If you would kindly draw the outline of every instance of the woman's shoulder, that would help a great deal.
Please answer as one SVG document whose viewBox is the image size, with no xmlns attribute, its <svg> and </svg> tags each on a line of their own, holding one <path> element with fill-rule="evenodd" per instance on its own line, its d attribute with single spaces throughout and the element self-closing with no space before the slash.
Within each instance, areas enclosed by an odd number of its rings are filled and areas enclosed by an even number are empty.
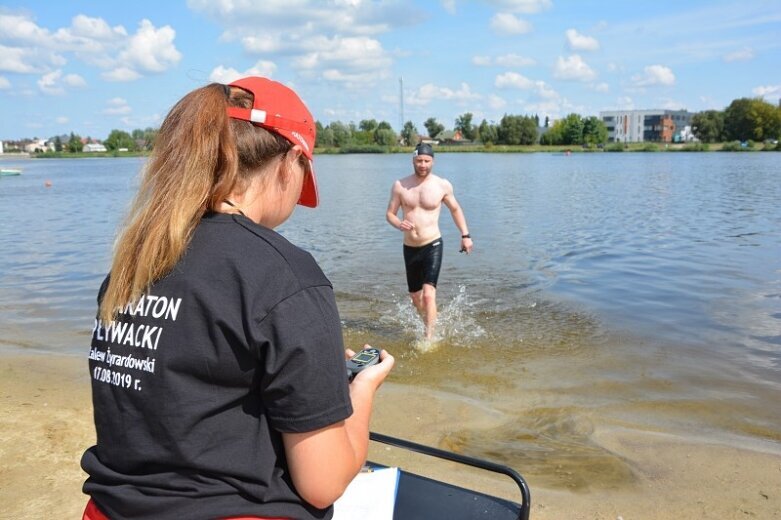
<svg viewBox="0 0 781 520">
<path fill-rule="evenodd" d="M 258 225 L 243 217 L 231 215 L 227 215 L 219 219 L 206 220 L 205 222 L 229 222 L 233 224 L 228 226 L 209 226 L 205 234 L 211 237 L 209 248 L 216 254 L 223 254 L 229 256 L 231 261 L 247 271 L 253 272 L 259 275 L 275 277 L 289 276 L 295 278 L 304 287 L 317 285 L 330 284 L 312 255 L 308 252 L 292 243 L 274 230 Z"/>
</svg>

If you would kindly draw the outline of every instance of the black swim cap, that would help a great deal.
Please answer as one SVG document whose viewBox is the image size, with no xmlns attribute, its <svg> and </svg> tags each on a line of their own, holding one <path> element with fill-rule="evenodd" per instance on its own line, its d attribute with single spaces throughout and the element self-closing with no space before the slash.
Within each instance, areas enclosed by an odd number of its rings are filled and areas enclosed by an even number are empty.
<svg viewBox="0 0 781 520">
<path fill-rule="evenodd" d="M 415 149 L 413 156 L 423 155 L 427 155 L 433 158 L 434 154 L 433 149 L 431 145 L 426 143 L 419 143 Z"/>
</svg>

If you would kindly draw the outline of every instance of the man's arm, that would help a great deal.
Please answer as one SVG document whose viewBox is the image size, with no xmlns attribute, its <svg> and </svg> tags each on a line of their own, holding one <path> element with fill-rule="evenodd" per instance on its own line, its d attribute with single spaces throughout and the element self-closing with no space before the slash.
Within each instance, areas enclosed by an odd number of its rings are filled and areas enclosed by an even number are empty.
<svg viewBox="0 0 781 520">
<path fill-rule="evenodd" d="M 383 350 L 381 354 L 381 362 L 365 369 L 356 375 L 349 388 L 354 413 L 343 421 L 312 432 L 300 433 L 283 433 L 282 436 L 291 476 L 294 485 L 300 496 L 310 504 L 321 509 L 328 507 L 338 499 L 366 461 L 368 451 L 370 419 L 373 401 L 377 390 L 389 373 L 395 361 L 393 357 Z M 347 350 L 348 355 L 354 355 L 353 351 Z"/>
<path fill-rule="evenodd" d="M 461 235 L 461 250 L 469 254 L 473 248 L 473 244 L 464 213 L 460 205 L 454 195 L 454 191 L 452 185 L 449 181 L 443 179 L 445 195 L 442 202 L 450 210 L 453 220 Z"/>
<path fill-rule="evenodd" d="M 414 226 L 410 221 L 399 219 L 397 215 L 401 205 L 401 185 L 399 181 L 396 181 L 392 186 L 390 199 L 386 214 L 386 220 L 393 227 L 402 231 L 410 231 Z"/>
</svg>

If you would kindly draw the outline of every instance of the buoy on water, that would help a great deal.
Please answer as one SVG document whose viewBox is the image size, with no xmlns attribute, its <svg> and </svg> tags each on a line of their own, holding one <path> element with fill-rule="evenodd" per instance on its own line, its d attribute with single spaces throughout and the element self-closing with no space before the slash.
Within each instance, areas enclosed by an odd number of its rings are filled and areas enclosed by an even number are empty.
<svg viewBox="0 0 781 520">
<path fill-rule="evenodd" d="M 44 185 L 46 188 L 50 188 L 52 186 L 52 182 L 50 180 L 46 180 L 44 183 Z"/>
</svg>

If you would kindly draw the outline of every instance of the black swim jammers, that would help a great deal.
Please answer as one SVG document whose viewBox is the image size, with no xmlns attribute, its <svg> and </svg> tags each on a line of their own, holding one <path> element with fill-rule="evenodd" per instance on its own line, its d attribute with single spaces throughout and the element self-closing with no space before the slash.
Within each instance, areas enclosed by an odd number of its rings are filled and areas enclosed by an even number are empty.
<svg viewBox="0 0 781 520">
<path fill-rule="evenodd" d="M 407 281 L 409 292 L 415 292 L 420 291 L 426 282 L 436 288 L 442 261 L 443 242 L 441 237 L 425 245 L 417 247 L 404 245 L 403 249 L 406 268 Z"/>
</svg>

